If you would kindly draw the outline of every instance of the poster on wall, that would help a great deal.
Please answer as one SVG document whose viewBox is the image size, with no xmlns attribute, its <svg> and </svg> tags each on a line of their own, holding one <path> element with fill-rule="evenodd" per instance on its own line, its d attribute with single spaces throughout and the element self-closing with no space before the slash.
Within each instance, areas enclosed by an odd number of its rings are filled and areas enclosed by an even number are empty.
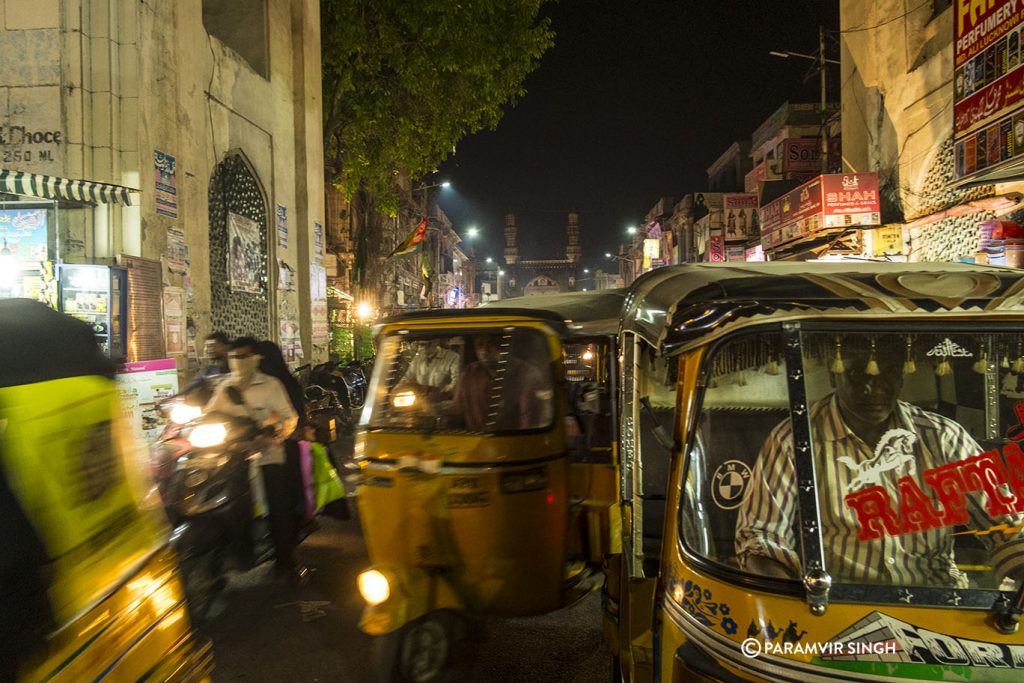
<svg viewBox="0 0 1024 683">
<path fill-rule="evenodd" d="M 298 320 L 292 317 L 281 317 L 279 320 L 279 344 L 286 361 L 290 363 L 297 361 L 302 356 L 301 351 L 300 332 Z"/>
<path fill-rule="evenodd" d="M 177 393 L 179 388 L 176 361 L 172 358 L 129 363 L 122 366 L 117 375 L 118 392 L 125 415 L 130 419 L 133 431 L 140 444 L 152 444 L 159 436 L 166 421 L 160 414 L 158 407 L 160 401 Z"/>
<path fill-rule="evenodd" d="M 1016 143 L 1024 135 L 1024 124 L 1019 136 L 1016 131 L 1024 105 L 1024 72 L 1021 48 L 1024 16 L 1019 0 L 989 0 L 979 3 L 963 3 L 965 11 L 956 13 L 954 21 L 954 126 L 955 179 L 988 173 L 1008 161 L 1024 159 L 1024 147 Z"/>
<path fill-rule="evenodd" d="M 313 230 L 314 244 L 314 262 L 323 265 L 324 247 L 324 232 L 322 224 L 318 222 L 314 222 Z"/>
<path fill-rule="evenodd" d="M 278 204 L 276 207 L 276 222 L 278 238 L 278 246 L 282 249 L 286 249 L 288 245 L 287 211 L 286 207 Z"/>
<path fill-rule="evenodd" d="M 185 331 L 184 289 L 179 287 L 163 287 L 164 309 L 165 339 L 165 346 L 167 354 L 180 354 L 185 353 Z"/>
<path fill-rule="evenodd" d="M 48 222 L 47 211 L 45 208 L 0 210 L 0 240 L 6 248 L 8 253 L 20 261 L 40 262 L 47 260 Z"/>
<path fill-rule="evenodd" d="M 228 212 L 228 234 L 229 284 L 232 291 L 236 292 L 257 293 L 261 292 L 260 277 L 263 261 L 258 224 L 249 218 Z"/>
<path fill-rule="evenodd" d="M 154 162 L 156 197 L 156 213 L 173 218 L 178 218 L 178 204 L 176 182 L 176 158 L 159 150 L 154 150 Z"/>
<path fill-rule="evenodd" d="M 170 227 L 167 229 L 166 256 L 166 260 L 168 268 L 172 273 L 184 275 L 188 273 L 189 259 L 189 252 L 184 240 L 185 238 L 183 230 L 177 227 Z"/>
<path fill-rule="evenodd" d="M 329 333 L 327 315 L 327 295 L 326 270 L 322 265 L 310 264 L 311 333 L 311 341 L 316 346 L 325 347 L 329 340 Z"/>
</svg>

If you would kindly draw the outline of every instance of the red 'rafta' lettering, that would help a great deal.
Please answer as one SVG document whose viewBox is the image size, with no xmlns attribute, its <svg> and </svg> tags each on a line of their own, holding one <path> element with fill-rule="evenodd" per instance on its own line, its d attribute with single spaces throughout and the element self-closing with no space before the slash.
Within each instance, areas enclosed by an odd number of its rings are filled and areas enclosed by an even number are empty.
<svg viewBox="0 0 1024 683">
<path fill-rule="evenodd" d="M 1004 458 L 1007 472 L 1007 481 L 1017 497 L 1016 509 L 1019 511 L 1024 509 L 1024 454 L 1016 443 L 1010 443 L 1002 447 L 1002 454 Z"/>
<path fill-rule="evenodd" d="M 940 526 L 945 527 L 968 523 L 969 517 L 966 508 L 967 503 L 965 494 L 966 488 L 960 468 L 960 462 L 952 462 L 926 471 L 922 474 L 923 480 L 935 490 L 943 509 L 943 513 Z"/>
<path fill-rule="evenodd" d="M 960 462 L 960 467 L 967 490 L 971 492 L 984 490 L 986 498 L 985 506 L 990 517 L 995 518 L 1009 514 L 1014 511 L 1015 499 L 1004 494 L 1003 487 L 1008 481 L 1008 473 L 997 451 L 991 450 Z"/>
<path fill-rule="evenodd" d="M 845 503 L 856 512 L 859 524 L 858 537 L 860 541 L 869 541 L 881 538 L 883 534 L 896 535 L 900 533 L 900 526 L 892 507 L 889 495 L 881 486 L 876 485 L 845 496 Z"/>
<path fill-rule="evenodd" d="M 902 517 L 899 534 L 923 531 L 939 527 L 941 523 L 941 515 L 935 508 L 930 498 L 923 492 L 914 479 L 908 476 L 900 477 L 898 482 L 899 494 L 899 510 Z"/>
</svg>

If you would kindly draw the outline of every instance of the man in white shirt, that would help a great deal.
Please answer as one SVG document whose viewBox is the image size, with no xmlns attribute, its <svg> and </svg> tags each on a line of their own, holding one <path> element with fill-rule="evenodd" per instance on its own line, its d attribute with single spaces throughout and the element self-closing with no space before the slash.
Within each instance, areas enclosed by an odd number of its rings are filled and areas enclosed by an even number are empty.
<svg viewBox="0 0 1024 683">
<path fill-rule="evenodd" d="M 261 450 L 260 467 L 265 486 L 270 528 L 275 550 L 275 570 L 280 577 L 303 580 L 309 571 L 297 564 L 295 557 L 296 531 L 292 520 L 291 505 L 284 464 L 285 456 L 284 442 L 296 428 L 299 419 L 280 380 L 260 372 L 258 368 L 261 357 L 256 352 L 257 341 L 251 337 L 240 337 L 231 343 L 228 358 L 230 376 L 218 385 L 207 407 L 211 411 L 247 417 L 270 429 Z"/>
<path fill-rule="evenodd" d="M 459 355 L 455 352 L 442 347 L 438 339 L 430 339 L 422 342 L 399 385 L 406 386 L 437 394 L 442 398 L 450 398 L 455 388 L 459 374 Z"/>
</svg>

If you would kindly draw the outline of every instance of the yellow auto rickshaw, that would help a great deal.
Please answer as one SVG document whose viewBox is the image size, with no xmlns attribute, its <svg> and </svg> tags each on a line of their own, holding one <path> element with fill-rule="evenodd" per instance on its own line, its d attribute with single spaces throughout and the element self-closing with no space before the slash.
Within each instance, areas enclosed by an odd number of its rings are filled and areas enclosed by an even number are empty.
<svg viewBox="0 0 1024 683">
<path fill-rule="evenodd" d="M 616 660 L 616 676 L 627 681 L 1024 681 L 1024 635 L 1017 628 L 1024 601 L 1024 450 L 1024 281 L 1019 270 L 964 265 L 841 262 L 691 265 L 658 269 L 638 279 L 629 290 L 621 338 L 622 554 L 609 562 L 604 631 Z"/>
<path fill-rule="evenodd" d="M 618 551 L 616 422 L 612 402 L 616 378 L 615 336 L 623 301 L 622 291 L 520 297 L 479 309 L 414 312 L 391 318 L 378 327 L 376 363 L 354 450 L 362 475 L 357 504 L 372 566 L 358 577 L 359 590 L 367 604 L 360 623 L 362 631 L 378 637 L 377 667 L 384 680 L 427 682 L 441 679 L 451 654 L 453 638 L 464 615 L 537 615 L 563 607 L 593 588 L 603 556 Z"/>
<path fill-rule="evenodd" d="M 138 456 L 122 412 L 112 366 L 100 353 L 89 326 L 27 299 L 0 301 L 0 345 L 4 350 L 4 362 L 0 367 L 0 562 L 0 680 L 69 682 L 88 681 L 166 681 L 187 682 L 208 680 L 212 665 L 209 645 L 192 635 L 181 582 L 157 498 L 147 503 L 144 456 Z"/>
</svg>

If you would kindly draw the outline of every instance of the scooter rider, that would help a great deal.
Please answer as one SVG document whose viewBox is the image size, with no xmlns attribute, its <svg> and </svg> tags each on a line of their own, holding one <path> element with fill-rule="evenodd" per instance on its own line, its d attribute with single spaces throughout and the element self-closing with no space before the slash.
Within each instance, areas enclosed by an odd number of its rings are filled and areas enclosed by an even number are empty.
<svg viewBox="0 0 1024 683">
<path fill-rule="evenodd" d="M 211 411 L 247 417 L 270 429 L 261 450 L 260 467 L 266 491 L 270 528 L 275 550 L 275 572 L 280 577 L 300 582 L 308 576 L 308 569 L 297 564 L 294 552 L 296 537 L 291 511 L 285 467 L 284 440 L 292 434 L 298 423 L 298 417 L 290 402 L 287 391 L 279 380 L 264 374 L 258 370 L 261 357 L 256 351 L 258 341 L 251 337 L 240 337 L 231 343 L 228 358 L 231 375 L 216 387 L 207 409 Z"/>
</svg>

